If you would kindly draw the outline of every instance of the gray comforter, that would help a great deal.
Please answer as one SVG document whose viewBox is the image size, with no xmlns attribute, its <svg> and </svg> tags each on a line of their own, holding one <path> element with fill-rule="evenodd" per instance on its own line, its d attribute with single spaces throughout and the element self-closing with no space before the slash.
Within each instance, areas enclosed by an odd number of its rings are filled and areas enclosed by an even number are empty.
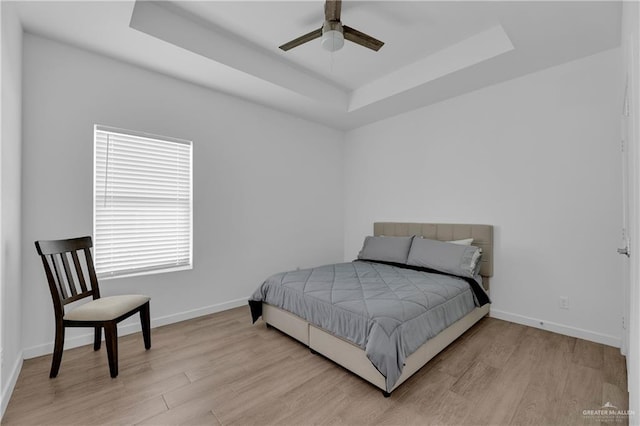
<svg viewBox="0 0 640 426">
<path fill-rule="evenodd" d="M 372 363 L 385 378 L 387 391 L 391 390 L 401 374 L 406 358 L 432 337 L 473 310 L 476 305 L 473 291 L 465 280 L 455 277 L 413 270 L 375 262 L 356 261 L 276 274 L 270 277 L 258 288 L 251 298 L 250 303 L 264 302 L 293 313 L 313 324 L 353 343 L 363 349 Z"/>
</svg>

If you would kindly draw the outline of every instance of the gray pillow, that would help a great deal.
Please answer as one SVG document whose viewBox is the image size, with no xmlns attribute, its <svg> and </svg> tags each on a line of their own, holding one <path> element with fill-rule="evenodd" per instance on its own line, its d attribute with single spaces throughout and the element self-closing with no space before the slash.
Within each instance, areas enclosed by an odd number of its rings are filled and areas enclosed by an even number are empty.
<svg viewBox="0 0 640 426">
<path fill-rule="evenodd" d="M 421 238 L 415 238 L 412 243 L 408 257 L 407 264 L 412 266 L 423 267 L 455 275 L 474 278 L 478 273 L 480 266 L 480 260 L 482 252 L 480 248 L 472 246 L 467 246 L 434 240 Z"/>
<path fill-rule="evenodd" d="M 362 259 L 378 261 L 383 261 L 406 264 L 410 248 L 414 237 L 382 237 L 366 236 L 364 244 L 358 255 L 358 259 Z"/>
</svg>

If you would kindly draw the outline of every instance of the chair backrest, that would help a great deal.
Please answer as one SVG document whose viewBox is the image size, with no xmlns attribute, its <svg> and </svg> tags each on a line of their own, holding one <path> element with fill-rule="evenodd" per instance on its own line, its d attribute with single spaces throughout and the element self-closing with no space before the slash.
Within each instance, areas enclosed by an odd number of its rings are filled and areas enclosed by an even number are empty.
<svg viewBox="0 0 640 426">
<path fill-rule="evenodd" d="M 35 245 L 38 253 L 41 257 L 50 289 L 56 315 L 64 316 L 64 305 L 92 295 L 94 300 L 100 297 L 98 283 L 91 254 L 92 240 L 90 236 L 63 240 L 41 241 L 36 241 Z"/>
</svg>

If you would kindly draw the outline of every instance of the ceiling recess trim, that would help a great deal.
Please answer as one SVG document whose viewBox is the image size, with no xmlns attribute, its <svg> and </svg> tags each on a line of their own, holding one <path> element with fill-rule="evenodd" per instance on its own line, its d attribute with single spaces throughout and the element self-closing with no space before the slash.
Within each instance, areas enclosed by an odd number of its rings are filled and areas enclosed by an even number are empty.
<svg viewBox="0 0 640 426">
<path fill-rule="evenodd" d="M 500 24 L 434 53 L 412 64 L 406 66 L 352 91 L 350 96 L 348 111 L 353 111 L 400 93 L 428 83 L 444 76 L 480 63 L 515 49 L 513 44 Z"/>
</svg>

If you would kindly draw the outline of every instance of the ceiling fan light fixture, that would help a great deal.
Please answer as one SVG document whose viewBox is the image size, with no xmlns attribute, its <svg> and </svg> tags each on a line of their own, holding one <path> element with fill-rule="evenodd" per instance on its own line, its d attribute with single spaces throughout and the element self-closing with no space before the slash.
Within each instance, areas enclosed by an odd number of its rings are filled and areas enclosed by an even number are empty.
<svg viewBox="0 0 640 426">
<path fill-rule="evenodd" d="M 321 43 L 323 48 L 328 51 L 333 52 L 340 50 L 344 45 L 344 37 L 342 32 L 335 30 L 331 30 L 324 33 L 322 37 Z"/>
<path fill-rule="evenodd" d="M 322 33 L 321 44 L 324 49 L 328 51 L 333 52 L 340 50 L 344 45 L 344 38 L 342 26 L 339 22 L 331 21 L 326 21 L 323 26 Z"/>
</svg>

